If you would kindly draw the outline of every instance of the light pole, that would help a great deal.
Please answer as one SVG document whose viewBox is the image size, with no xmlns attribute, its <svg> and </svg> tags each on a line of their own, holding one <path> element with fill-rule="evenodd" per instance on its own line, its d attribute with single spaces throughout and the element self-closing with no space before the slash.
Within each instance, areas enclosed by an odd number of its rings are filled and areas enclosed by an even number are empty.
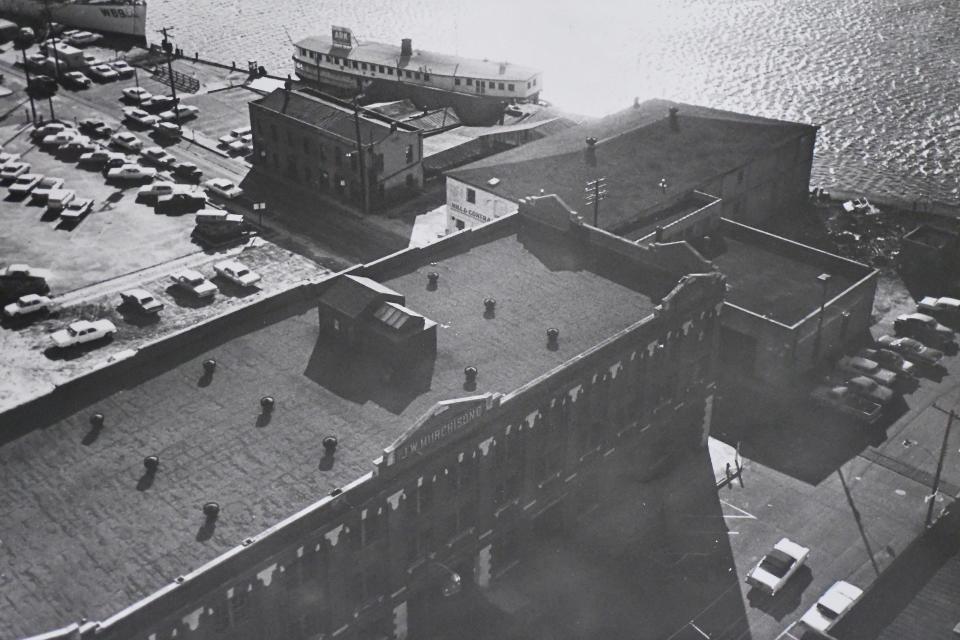
<svg viewBox="0 0 960 640">
<path fill-rule="evenodd" d="M 827 300 L 828 285 L 832 277 L 829 273 L 822 273 L 816 278 L 822 284 L 821 301 L 818 317 L 818 322 L 813 353 L 813 357 L 814 363 L 818 359 L 821 345 L 821 336 L 824 318 L 825 307 Z"/>
<path fill-rule="evenodd" d="M 31 34 L 22 28 L 15 39 L 15 47 L 21 49 L 23 57 L 24 69 L 27 82 L 27 92 L 30 103 L 32 123 L 35 125 L 37 120 L 36 111 L 33 95 L 33 90 L 26 51 L 31 46 L 33 38 Z"/>
<path fill-rule="evenodd" d="M 173 99 L 173 108 L 176 124 L 178 129 L 182 134 L 182 130 L 179 112 L 179 101 L 176 93 L 175 80 L 172 67 L 173 47 L 172 43 L 168 39 L 168 31 L 174 29 L 171 27 L 164 27 L 158 31 L 164 36 L 161 44 L 162 48 L 166 54 L 167 60 L 168 74 L 171 90 L 171 95 Z"/>
</svg>

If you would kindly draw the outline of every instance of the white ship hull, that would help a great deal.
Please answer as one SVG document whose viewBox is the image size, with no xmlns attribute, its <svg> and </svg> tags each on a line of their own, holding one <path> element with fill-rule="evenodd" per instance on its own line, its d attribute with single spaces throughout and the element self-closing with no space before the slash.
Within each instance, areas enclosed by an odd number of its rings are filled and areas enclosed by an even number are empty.
<svg viewBox="0 0 960 640">
<path fill-rule="evenodd" d="M 43 20 L 45 11 L 49 9 L 52 20 L 73 28 L 145 38 L 146 2 L 131 2 L 61 1 L 53 0 L 49 2 L 42 0 L 0 0 L 0 14 L 35 20 Z"/>
</svg>

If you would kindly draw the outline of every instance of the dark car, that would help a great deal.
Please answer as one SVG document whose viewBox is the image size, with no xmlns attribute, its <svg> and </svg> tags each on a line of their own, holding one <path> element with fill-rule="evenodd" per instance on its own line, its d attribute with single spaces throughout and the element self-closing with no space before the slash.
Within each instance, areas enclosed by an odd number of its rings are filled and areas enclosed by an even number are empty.
<svg viewBox="0 0 960 640">
<path fill-rule="evenodd" d="M 175 102 L 173 98 L 169 96 L 157 95 L 150 97 L 150 99 L 142 101 L 141 108 L 150 113 L 157 113 L 168 110 L 174 106 Z"/>
<path fill-rule="evenodd" d="M 155 207 L 155 213 L 170 215 L 189 213 L 194 213 L 206 207 L 206 196 L 201 192 L 196 193 L 180 192 L 171 194 L 158 197 Z"/>
<path fill-rule="evenodd" d="M 47 75 L 40 74 L 31 77 L 27 90 L 30 95 L 35 98 L 51 96 L 57 92 L 58 88 L 57 80 Z"/>
<path fill-rule="evenodd" d="M 894 330 L 897 336 L 911 337 L 931 346 L 942 349 L 954 343 L 954 332 L 947 327 L 939 323 L 931 316 L 919 313 L 900 315 L 894 320 Z"/>
<path fill-rule="evenodd" d="M 203 174 L 202 170 L 195 164 L 191 162 L 184 161 L 175 163 L 172 168 L 173 175 L 177 177 L 186 179 L 195 182 L 199 181 Z"/>
<path fill-rule="evenodd" d="M 88 118 L 79 121 L 78 126 L 79 131 L 85 134 L 90 135 L 94 134 L 99 128 L 105 124 L 103 120 L 92 118 Z"/>
</svg>

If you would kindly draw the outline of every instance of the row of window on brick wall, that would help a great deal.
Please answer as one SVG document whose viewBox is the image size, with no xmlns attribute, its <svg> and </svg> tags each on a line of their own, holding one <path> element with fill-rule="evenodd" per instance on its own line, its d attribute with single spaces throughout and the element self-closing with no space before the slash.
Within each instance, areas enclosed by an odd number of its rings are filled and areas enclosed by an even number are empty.
<svg viewBox="0 0 960 640">
<path fill-rule="evenodd" d="M 300 55 L 315 61 L 325 61 L 329 63 L 372 73 L 378 73 L 390 76 L 394 75 L 408 79 L 431 81 L 431 76 L 430 72 L 395 68 L 389 66 L 363 62 L 308 50 L 303 48 L 299 48 Z M 454 77 L 454 85 L 459 86 L 464 83 L 468 86 L 481 86 L 485 84 L 487 88 L 510 91 L 515 91 L 515 83 L 507 83 L 489 80 Z M 537 86 L 537 79 L 534 78 L 526 83 L 528 89 Z"/>
<path fill-rule="evenodd" d="M 307 155 L 314 155 L 322 162 L 326 162 L 327 156 L 327 149 L 323 143 L 313 144 L 309 138 L 286 130 L 286 140 L 288 147 L 292 149 L 296 147 L 295 137 L 301 137 L 301 151 Z M 354 148 L 346 151 L 337 145 L 332 145 L 331 149 L 333 154 L 335 166 L 342 166 L 345 158 L 349 159 L 351 170 L 356 171 L 358 167 L 358 157 Z M 384 153 L 365 150 L 366 156 L 372 155 L 372 168 L 382 172 L 385 166 Z M 415 145 L 409 144 L 404 147 L 404 159 L 407 164 L 412 164 L 417 158 Z M 271 123 L 270 128 L 270 137 L 273 142 L 280 142 L 277 128 L 275 124 Z M 262 134 L 265 127 L 256 122 L 253 130 L 258 134 Z M 260 147 L 265 148 L 261 141 Z"/>
</svg>

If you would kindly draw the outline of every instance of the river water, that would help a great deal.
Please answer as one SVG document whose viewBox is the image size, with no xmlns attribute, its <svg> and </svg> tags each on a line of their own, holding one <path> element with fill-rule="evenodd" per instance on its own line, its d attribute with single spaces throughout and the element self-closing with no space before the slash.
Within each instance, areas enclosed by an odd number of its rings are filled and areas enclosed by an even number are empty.
<svg viewBox="0 0 960 640">
<path fill-rule="evenodd" d="M 543 98 L 568 111 L 597 116 L 629 106 L 635 98 L 660 97 L 820 125 L 812 186 L 960 204 L 960 1 L 948 0 L 556 0 L 149 0 L 148 31 L 172 25 L 175 43 L 187 53 L 240 65 L 253 58 L 274 74 L 292 73 L 291 42 L 311 34 L 328 34 L 331 23 L 352 28 L 358 38 L 398 43 L 403 36 L 413 38 L 414 47 L 534 66 L 544 71 Z"/>
</svg>

